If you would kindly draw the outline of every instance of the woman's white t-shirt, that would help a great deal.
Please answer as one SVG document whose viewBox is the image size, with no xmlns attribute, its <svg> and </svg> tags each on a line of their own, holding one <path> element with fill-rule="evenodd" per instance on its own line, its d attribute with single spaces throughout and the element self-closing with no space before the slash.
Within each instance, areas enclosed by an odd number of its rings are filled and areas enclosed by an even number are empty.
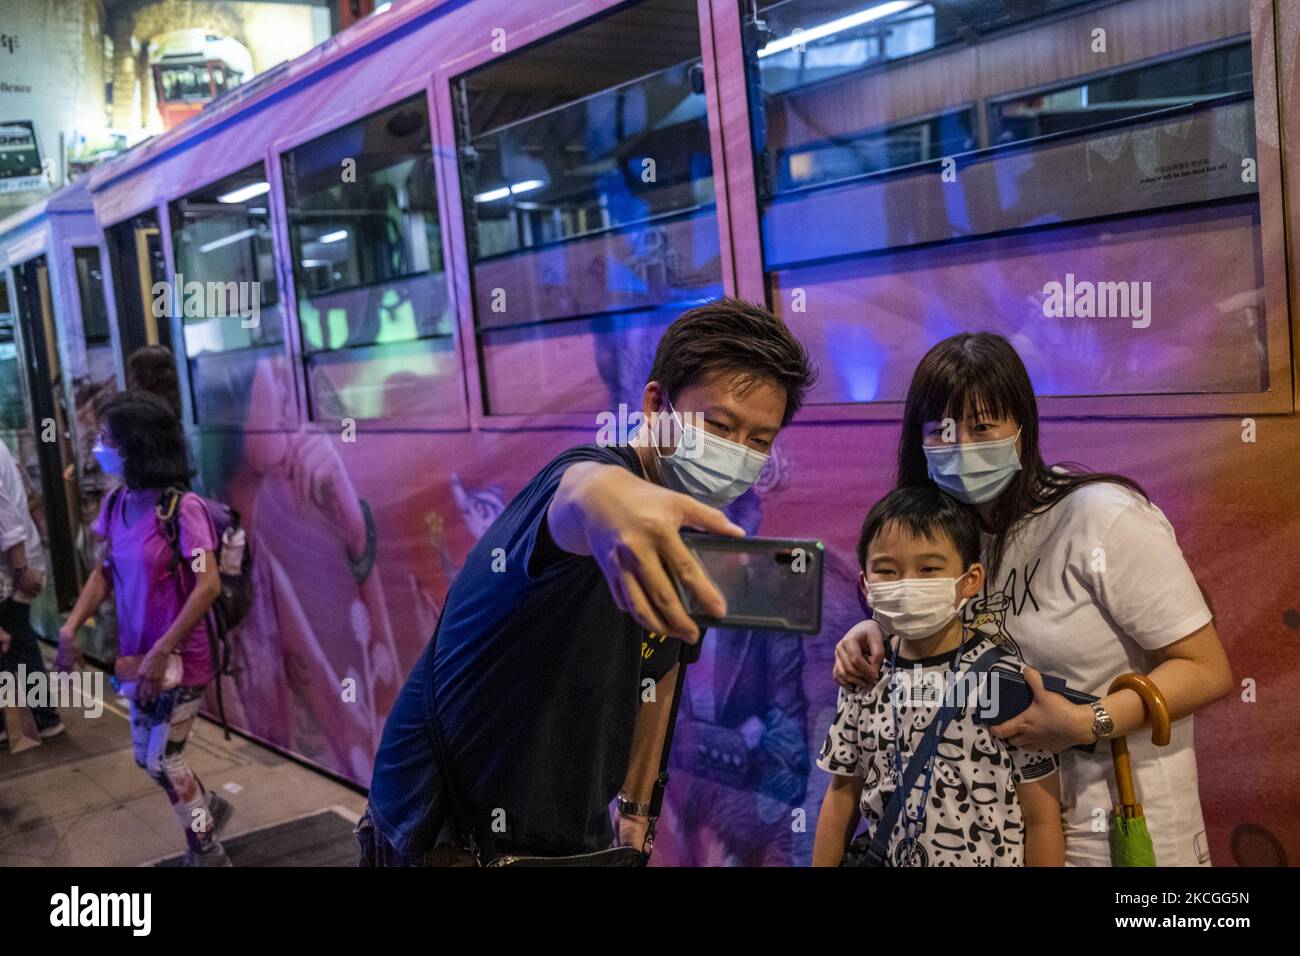
<svg viewBox="0 0 1300 956">
<path fill-rule="evenodd" d="M 1031 667 L 1064 679 L 1070 687 L 1104 697 L 1112 679 L 1126 672 L 1148 673 L 1161 662 L 1155 651 L 1191 634 L 1213 617 L 1175 539 L 1174 531 L 1160 509 L 1117 482 L 1097 482 L 1081 486 L 1044 513 L 1028 518 L 1009 540 L 996 579 L 965 613 L 972 625 L 989 634 L 1001 633 Z M 1209 852 L 1199 800 L 1191 715 L 1173 722 L 1170 744 L 1156 748 L 1147 729 L 1128 735 L 1137 799 L 1142 804 L 1159 866 L 1209 865 Z M 1061 754 L 1060 778 L 1067 865 L 1108 865 L 1108 818 L 1117 798 L 1109 744 L 1102 742 L 1091 755 L 1070 748 Z M 985 558 L 993 538 L 984 535 Z"/>
</svg>

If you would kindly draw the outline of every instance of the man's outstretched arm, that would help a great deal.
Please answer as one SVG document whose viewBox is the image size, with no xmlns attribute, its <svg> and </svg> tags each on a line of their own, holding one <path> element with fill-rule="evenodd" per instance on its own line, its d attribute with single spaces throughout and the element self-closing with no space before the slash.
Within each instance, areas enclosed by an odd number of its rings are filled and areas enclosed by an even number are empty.
<svg viewBox="0 0 1300 956">
<path fill-rule="evenodd" d="M 567 468 L 546 513 L 547 526 L 552 540 L 562 551 L 593 556 L 605 576 L 616 604 L 650 631 L 696 642 L 700 630 L 687 614 L 672 583 L 674 578 L 695 595 L 701 608 L 713 617 L 725 614 L 725 601 L 679 536 L 681 528 L 689 527 L 712 533 L 739 537 L 745 534 L 719 510 L 647 481 L 618 466 L 583 461 Z"/>
</svg>

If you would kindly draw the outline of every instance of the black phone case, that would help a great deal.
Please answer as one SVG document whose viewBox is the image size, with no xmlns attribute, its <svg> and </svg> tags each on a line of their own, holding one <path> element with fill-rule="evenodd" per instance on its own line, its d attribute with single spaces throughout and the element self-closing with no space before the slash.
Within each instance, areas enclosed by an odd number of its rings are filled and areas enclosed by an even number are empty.
<svg viewBox="0 0 1300 956">
<path fill-rule="evenodd" d="M 973 715 L 976 722 L 991 725 L 1000 724 L 1020 714 L 1032 704 L 1034 694 L 1020 671 L 996 666 L 989 671 L 990 691 L 997 705 L 992 713 L 986 714 L 982 706 L 976 706 Z M 1045 689 L 1061 694 L 1074 703 L 1090 703 L 1100 699 L 1096 696 L 1070 688 L 1062 678 L 1046 674 L 1041 674 Z M 1090 744 L 1075 745 L 1074 749 L 1092 752 L 1096 745 L 1094 741 Z M 992 686 L 996 680 L 996 691 Z"/>
<path fill-rule="evenodd" d="M 729 614 L 721 619 L 695 613 L 691 614 L 692 619 L 704 626 L 741 629 L 748 628 L 811 634 L 818 634 L 821 629 L 824 582 L 824 545 L 820 540 L 761 537 L 738 538 L 694 532 L 682 532 L 681 537 L 693 553 L 698 546 L 717 551 L 743 551 L 762 552 L 777 546 L 791 549 L 802 548 L 811 559 L 812 566 L 809 570 L 816 578 L 814 597 L 813 621 L 808 625 L 776 617 Z M 680 583 L 673 580 L 679 596 L 689 611 L 688 596 Z"/>
</svg>

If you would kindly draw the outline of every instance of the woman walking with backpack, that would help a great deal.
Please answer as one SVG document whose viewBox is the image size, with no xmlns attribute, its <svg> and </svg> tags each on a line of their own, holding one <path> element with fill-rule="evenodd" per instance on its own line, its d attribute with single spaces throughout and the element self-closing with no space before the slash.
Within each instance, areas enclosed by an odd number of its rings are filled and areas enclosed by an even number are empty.
<svg viewBox="0 0 1300 956">
<path fill-rule="evenodd" d="M 114 592 L 120 642 L 116 673 L 130 702 L 134 759 L 166 792 L 187 839 L 186 866 L 230 866 L 216 835 L 231 811 L 230 803 L 205 789 L 184 758 L 184 747 L 199 709 L 203 690 L 215 675 L 205 618 L 220 590 L 215 529 L 202 499 L 187 490 L 191 473 L 179 420 L 166 403 L 150 393 L 128 392 L 106 401 L 101 413 L 101 434 L 93 453 L 106 473 L 122 475 L 124 484 L 106 497 L 93 531 L 104 541 L 103 560 L 91 574 L 59 634 L 59 659 L 68 662 L 74 654 L 76 629 Z"/>
</svg>

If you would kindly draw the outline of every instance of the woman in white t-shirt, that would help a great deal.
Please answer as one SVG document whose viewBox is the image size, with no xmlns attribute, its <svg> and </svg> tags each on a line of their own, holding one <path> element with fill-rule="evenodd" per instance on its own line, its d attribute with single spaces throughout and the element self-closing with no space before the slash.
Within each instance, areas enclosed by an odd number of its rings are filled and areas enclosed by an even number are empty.
<svg viewBox="0 0 1300 956">
<path fill-rule="evenodd" d="M 1109 865 L 1107 819 L 1117 798 L 1107 737 L 1128 735 L 1138 799 L 1144 809 L 1159 866 L 1210 865 L 1209 852 L 1198 795 L 1192 713 L 1230 692 L 1233 678 L 1209 610 L 1165 517 L 1135 482 L 1122 476 L 1047 466 L 1040 454 L 1036 399 L 1025 367 L 1008 340 L 990 333 L 964 333 L 940 342 L 920 361 L 908 391 L 899 450 L 899 486 L 931 482 L 978 511 L 984 531 L 984 563 L 990 569 L 983 594 L 964 613 L 973 627 L 1006 639 L 1033 669 L 1065 679 L 1069 686 L 1102 697 L 1098 705 L 1077 704 L 1043 689 L 1034 673 L 1035 704 L 993 731 L 1018 747 L 1059 751 L 1067 865 Z M 884 650 L 879 627 L 869 620 L 853 628 L 836 649 L 835 680 L 843 687 L 870 685 L 877 679 Z M 1151 744 L 1141 700 L 1132 690 L 1106 694 L 1112 679 L 1126 672 L 1146 673 L 1162 691 L 1174 720 L 1170 744 L 1158 749 Z M 1092 754 L 1072 748 L 1100 740 Z"/>
</svg>

